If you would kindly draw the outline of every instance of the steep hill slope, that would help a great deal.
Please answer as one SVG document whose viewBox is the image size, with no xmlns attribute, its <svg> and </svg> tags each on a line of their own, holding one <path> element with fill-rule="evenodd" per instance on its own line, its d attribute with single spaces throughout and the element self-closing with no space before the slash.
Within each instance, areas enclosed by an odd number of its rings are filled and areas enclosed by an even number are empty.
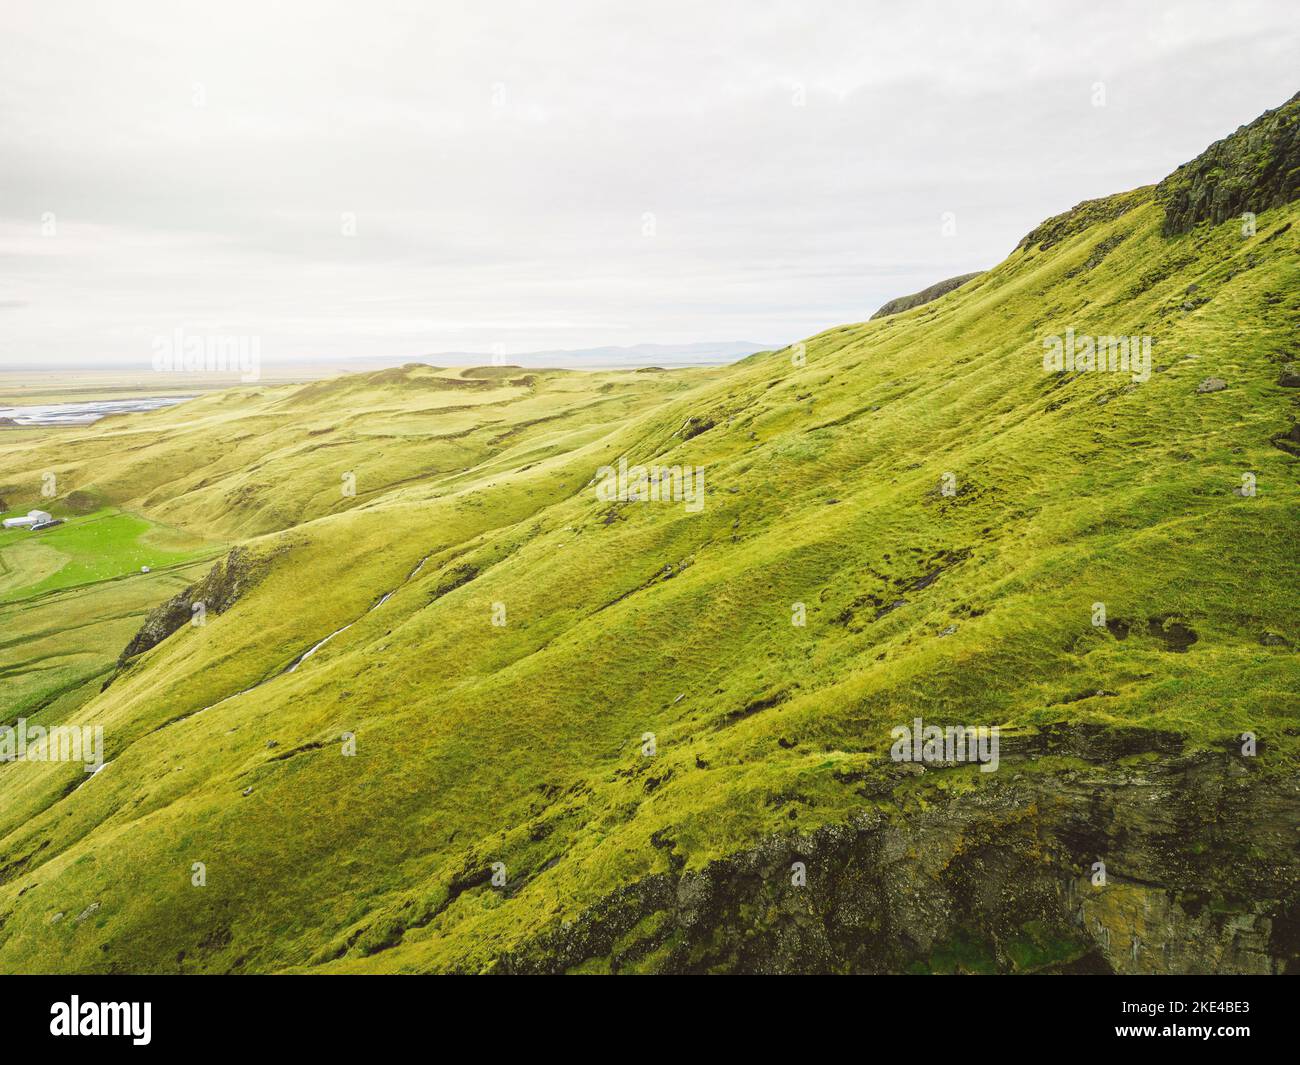
<svg viewBox="0 0 1300 1065">
<path fill-rule="evenodd" d="M 994 270 L 929 304 L 700 374 L 557 375 L 538 389 L 519 373 L 398 371 L 287 390 L 240 392 L 86 431 L 73 450 L 31 446 L 0 461 L 0 485 L 22 485 L 54 463 L 65 483 L 171 524 L 240 542 L 258 576 L 203 626 L 184 626 L 140 654 L 70 719 L 103 725 L 109 764 L 94 777 L 63 763 L 0 764 L 0 969 L 181 971 L 644 970 L 1277 971 L 1298 965 L 1297 746 L 1300 629 L 1294 360 L 1300 319 L 1300 205 L 1268 201 L 1246 235 L 1239 220 L 1204 220 L 1174 234 L 1156 187 L 1086 203 L 1043 224 Z M 1002 728 L 998 771 L 891 760 L 892 729 L 914 722 Z M 703 502 L 609 500 L 598 471 L 620 462 L 702 468 Z M 1151 371 L 1045 371 L 1055 340 L 1108 336 L 1150 337 Z M 527 405 L 498 425 L 488 396 Z M 339 496 L 340 478 L 358 469 L 356 497 Z M 1296 101 L 1260 122 L 1294 124 Z"/>
</svg>

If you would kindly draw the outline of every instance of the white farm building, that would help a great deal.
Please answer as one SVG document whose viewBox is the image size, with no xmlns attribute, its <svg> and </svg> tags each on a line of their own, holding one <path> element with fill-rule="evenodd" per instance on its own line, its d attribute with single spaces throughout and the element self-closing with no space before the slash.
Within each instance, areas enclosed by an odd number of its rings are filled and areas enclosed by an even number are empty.
<svg viewBox="0 0 1300 1065">
<path fill-rule="evenodd" d="M 53 520 L 52 516 L 47 512 L 39 510 L 32 510 L 24 517 L 16 517 L 3 520 L 3 528 L 25 528 Z"/>
</svg>

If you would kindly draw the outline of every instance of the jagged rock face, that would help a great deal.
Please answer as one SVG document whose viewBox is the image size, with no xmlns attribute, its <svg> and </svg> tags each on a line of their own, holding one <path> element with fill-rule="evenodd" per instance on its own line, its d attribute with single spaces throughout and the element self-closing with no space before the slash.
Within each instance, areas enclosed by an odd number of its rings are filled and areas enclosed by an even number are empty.
<svg viewBox="0 0 1300 1065">
<path fill-rule="evenodd" d="M 140 629 L 124 649 L 118 660 L 119 668 L 132 658 L 152 648 L 193 619 L 195 605 L 201 603 L 205 611 L 218 615 L 231 607 L 244 592 L 260 578 L 263 567 L 245 548 L 234 548 L 224 561 L 218 561 L 203 579 L 154 609 L 146 618 Z"/>
<path fill-rule="evenodd" d="M 1184 233 L 1203 220 L 1218 223 L 1246 212 L 1257 213 L 1292 201 L 1300 194 L 1300 92 L 1293 99 L 1211 146 L 1196 159 L 1183 165 L 1157 186 L 1156 197 L 1165 207 L 1166 217 L 1162 232 L 1167 236 Z"/>
<path fill-rule="evenodd" d="M 941 281 L 919 292 L 897 298 L 886 303 L 873 315 L 872 319 L 880 318 L 899 313 L 929 303 L 981 275 L 984 271 L 977 271 Z"/>
<path fill-rule="evenodd" d="M 893 812 L 890 794 L 864 788 L 864 811 L 853 823 L 773 839 L 693 873 L 653 875 L 606 899 L 568 927 L 556 928 L 497 965 L 503 971 L 565 971 L 598 959 L 613 970 L 769 972 L 909 972 L 1279 973 L 1300 971 L 1300 861 L 1293 846 L 1300 801 L 1295 784 L 1270 777 L 1250 758 L 1220 751 L 1167 757 L 1178 740 L 1156 734 L 1103 736 L 1074 729 L 1036 738 L 1018 751 L 1004 747 L 1002 768 L 967 791 L 927 790 L 924 805 L 902 799 L 902 812 Z M 1045 753 L 1090 761 L 1042 773 L 1033 767 Z M 806 870 L 806 884 L 795 885 L 797 862 Z M 1097 862 L 1105 863 L 1105 883 L 1097 883 Z M 931 769 L 921 776 L 936 779 L 949 770 Z"/>
</svg>

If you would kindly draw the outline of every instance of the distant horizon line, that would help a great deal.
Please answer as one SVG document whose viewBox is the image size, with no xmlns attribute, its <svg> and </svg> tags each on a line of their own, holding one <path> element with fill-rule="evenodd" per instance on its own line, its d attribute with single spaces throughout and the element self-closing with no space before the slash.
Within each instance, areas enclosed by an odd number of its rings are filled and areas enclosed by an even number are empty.
<svg viewBox="0 0 1300 1065">
<path fill-rule="evenodd" d="M 764 345 L 748 341 L 719 341 L 664 344 L 645 342 L 628 345 L 600 345 L 578 348 L 554 348 L 512 352 L 450 350 L 412 354 L 333 356 L 285 356 L 263 359 L 264 368 L 274 367 L 284 370 L 300 367 L 365 363 L 384 363 L 399 365 L 415 362 L 436 365 L 428 360 L 438 360 L 444 366 L 523 365 L 513 360 L 563 357 L 591 359 L 612 358 L 668 359 L 678 361 L 678 368 L 696 365 L 724 365 L 762 351 L 779 350 L 783 345 Z M 76 371 L 127 371 L 151 368 L 148 359 L 126 361 L 116 359 L 111 361 L 0 364 L 0 373 Z M 552 366 L 531 368 L 630 368 L 631 364 L 597 364 L 593 362 L 583 367 Z M 680 356 L 695 355 L 697 359 L 680 362 Z M 710 356 L 721 357 L 721 361 L 706 361 Z"/>
</svg>

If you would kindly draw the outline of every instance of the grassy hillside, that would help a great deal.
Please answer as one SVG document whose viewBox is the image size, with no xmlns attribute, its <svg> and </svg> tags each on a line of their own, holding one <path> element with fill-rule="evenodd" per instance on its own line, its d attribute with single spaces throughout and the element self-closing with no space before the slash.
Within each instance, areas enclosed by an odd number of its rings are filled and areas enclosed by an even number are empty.
<svg viewBox="0 0 1300 1065">
<path fill-rule="evenodd" d="M 109 764 L 91 779 L 70 764 L 0 764 L 0 970 L 474 971 L 561 956 L 567 969 L 747 967 L 702 939 L 682 894 L 743 853 L 868 819 L 894 824 L 951 808 L 940 834 L 1007 784 L 970 766 L 902 776 L 889 758 L 891 727 L 908 722 L 1001 726 L 1009 747 L 1040 752 L 1014 769 L 1021 790 L 1089 779 L 1093 762 L 1134 774 L 1237 748 L 1243 731 L 1259 736 L 1259 755 L 1231 770 L 1295 801 L 1300 631 L 1295 388 L 1287 386 L 1300 322 L 1300 208 L 1294 199 L 1259 211 L 1252 236 L 1231 218 L 1168 235 L 1154 187 L 1080 205 L 1039 228 L 1000 265 L 936 301 L 711 371 L 589 374 L 410 367 L 290 388 L 243 389 L 5 450 L 0 491 L 17 507 L 44 471 L 127 512 L 251 551 L 260 575 L 229 609 L 146 650 L 69 719 L 103 725 Z M 1098 950 L 1118 968 L 1128 947 L 1083 927 L 1059 933 L 1027 918 L 987 949 L 978 926 L 913 951 L 922 969 L 1043 968 Z M 1044 372 L 1044 339 L 1066 333 L 1152 337 L 1152 373 Z M 596 470 L 626 461 L 703 467 L 704 506 L 600 499 Z M 728 951 L 753 931 L 802 921 L 784 895 L 738 912 Z M 636 892 L 671 882 L 676 916 L 650 903 L 621 926 L 604 919 Z M 1127 929 L 1138 918 L 1121 890 L 1088 919 Z M 1018 833 L 1050 815 L 1023 797 L 1006 807 Z M 1278 840 L 1253 836 L 1228 866 L 1274 855 Z M 1119 850 L 1110 858 L 1116 883 L 1152 880 Z M 1066 727 L 1082 738 L 1070 752 L 1035 745 Z M 1185 968 L 1217 965 L 1206 946 Z M 1200 876 L 1189 841 L 1182 874 Z"/>
</svg>

